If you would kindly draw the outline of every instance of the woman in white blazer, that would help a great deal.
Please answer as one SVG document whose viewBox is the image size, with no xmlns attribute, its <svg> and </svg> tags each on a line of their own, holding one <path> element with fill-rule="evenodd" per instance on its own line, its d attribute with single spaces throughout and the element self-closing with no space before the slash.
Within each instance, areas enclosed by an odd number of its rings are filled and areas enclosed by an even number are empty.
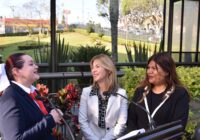
<svg viewBox="0 0 200 140">
<path fill-rule="evenodd" d="M 93 84 L 90 86 L 83 89 L 81 97 L 79 115 L 79 121 L 80 125 L 83 135 L 86 140 L 110 140 L 118 138 L 122 133 L 125 129 L 127 118 L 127 104 L 128 104 L 127 100 L 118 95 L 119 93 L 127 98 L 126 91 L 118 86 L 117 82 L 116 69 L 114 63 L 107 55 L 101 54 L 96 56 L 91 59 L 90 63 L 91 71 L 93 78 Z"/>
</svg>

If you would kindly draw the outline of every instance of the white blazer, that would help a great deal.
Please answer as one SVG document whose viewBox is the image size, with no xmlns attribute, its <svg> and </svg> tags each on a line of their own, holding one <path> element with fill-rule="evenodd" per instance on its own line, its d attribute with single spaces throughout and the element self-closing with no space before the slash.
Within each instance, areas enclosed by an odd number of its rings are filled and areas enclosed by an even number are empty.
<svg viewBox="0 0 200 140">
<path fill-rule="evenodd" d="M 100 128 L 98 125 L 98 116 L 99 112 L 98 108 L 98 96 L 94 95 L 95 96 L 90 96 L 90 91 L 91 93 L 92 86 L 84 88 L 83 89 L 80 102 L 79 117 L 79 121 L 81 130 L 83 133 L 85 139 L 88 140 L 110 140 L 115 139 L 120 136 L 123 131 L 125 130 L 127 118 L 127 111 L 128 101 L 117 94 L 116 96 L 111 94 L 110 98 L 109 98 L 107 107 L 105 119 L 106 127 L 105 129 Z M 118 88 L 117 93 L 127 97 L 126 92 L 124 89 Z"/>
</svg>

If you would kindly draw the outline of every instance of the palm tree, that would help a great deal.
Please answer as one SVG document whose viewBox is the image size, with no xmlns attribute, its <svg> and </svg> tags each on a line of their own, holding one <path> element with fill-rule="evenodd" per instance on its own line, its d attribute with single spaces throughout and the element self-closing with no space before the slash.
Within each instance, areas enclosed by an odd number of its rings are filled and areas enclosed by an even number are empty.
<svg viewBox="0 0 200 140">
<path fill-rule="evenodd" d="M 119 10 L 119 0 L 110 0 L 109 13 L 110 17 L 111 31 L 112 48 L 112 57 L 115 62 L 119 61 L 118 60 L 118 53 L 117 49 L 118 39 L 118 26 Z"/>
<path fill-rule="evenodd" d="M 119 61 L 118 60 L 118 53 L 117 49 L 118 39 L 117 41 L 118 35 L 118 26 L 119 10 L 119 0 L 97 0 L 97 4 L 99 11 L 99 15 L 101 16 L 109 19 L 111 26 L 111 32 L 112 48 L 112 57 L 115 62 Z"/>
</svg>

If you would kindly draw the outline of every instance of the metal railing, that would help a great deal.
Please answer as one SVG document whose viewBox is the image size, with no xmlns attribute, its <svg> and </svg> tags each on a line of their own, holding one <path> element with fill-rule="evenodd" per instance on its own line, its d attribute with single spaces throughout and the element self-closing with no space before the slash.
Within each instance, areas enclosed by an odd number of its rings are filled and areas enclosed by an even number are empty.
<svg viewBox="0 0 200 140">
<path fill-rule="evenodd" d="M 87 77 L 87 78 L 92 77 L 91 72 L 89 71 L 82 71 L 82 68 L 87 67 L 89 68 L 90 66 L 88 62 L 76 62 L 72 63 L 60 63 L 59 62 L 58 67 L 62 68 L 67 67 L 79 67 L 80 69 L 79 71 L 69 72 L 66 71 L 62 72 L 43 72 L 39 73 L 41 79 L 65 79 L 63 78 L 69 79 L 73 79 Z M 118 77 L 122 77 L 124 74 L 123 70 L 120 70 L 120 68 L 127 67 L 133 67 L 131 68 L 137 67 L 141 67 L 145 68 L 147 64 L 147 62 L 138 62 L 130 63 L 118 62 L 120 63 L 115 63 L 115 64 L 117 68 L 118 69 L 117 74 Z M 194 63 L 186 62 L 176 62 L 176 66 L 185 66 L 189 67 L 200 66 L 200 62 L 192 62 Z M 47 68 L 49 67 L 48 63 L 41 63 L 37 65 L 41 68 Z"/>
<path fill-rule="evenodd" d="M 92 76 L 91 72 L 42 72 L 44 73 L 39 73 L 41 79 L 66 79 L 64 78 L 69 79 L 79 78 L 83 78 L 88 77 L 86 78 L 92 77 Z M 117 75 L 118 77 L 122 77 L 124 74 L 124 72 L 122 71 L 117 71 Z"/>
</svg>

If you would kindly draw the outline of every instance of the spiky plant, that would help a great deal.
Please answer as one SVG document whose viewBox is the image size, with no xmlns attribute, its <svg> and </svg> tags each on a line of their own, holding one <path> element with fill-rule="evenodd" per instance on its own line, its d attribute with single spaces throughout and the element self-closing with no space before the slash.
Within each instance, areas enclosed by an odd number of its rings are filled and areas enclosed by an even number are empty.
<svg viewBox="0 0 200 140">
<path fill-rule="evenodd" d="M 60 37 L 60 33 L 57 37 L 56 41 L 57 47 L 57 53 L 58 59 L 57 57 L 57 62 L 56 66 L 57 66 L 56 70 L 61 72 L 70 71 L 70 69 L 68 68 L 60 68 L 58 67 L 58 63 L 70 62 L 71 50 L 69 44 L 65 45 L 64 37 L 62 40 Z M 34 55 L 36 63 L 47 63 L 49 64 L 49 68 L 40 69 L 40 72 L 48 72 L 50 71 L 51 59 L 51 52 L 49 45 L 46 45 L 41 48 L 37 49 L 34 50 Z M 66 86 L 67 80 L 65 79 L 57 82 L 54 83 L 56 83 L 55 88 L 56 89 L 63 87 L 65 84 Z M 41 82 L 47 85 L 51 90 L 51 86 L 49 82 L 49 81 L 40 80 L 40 82 Z M 40 40 L 38 38 L 38 44 L 40 44 Z"/>
</svg>

